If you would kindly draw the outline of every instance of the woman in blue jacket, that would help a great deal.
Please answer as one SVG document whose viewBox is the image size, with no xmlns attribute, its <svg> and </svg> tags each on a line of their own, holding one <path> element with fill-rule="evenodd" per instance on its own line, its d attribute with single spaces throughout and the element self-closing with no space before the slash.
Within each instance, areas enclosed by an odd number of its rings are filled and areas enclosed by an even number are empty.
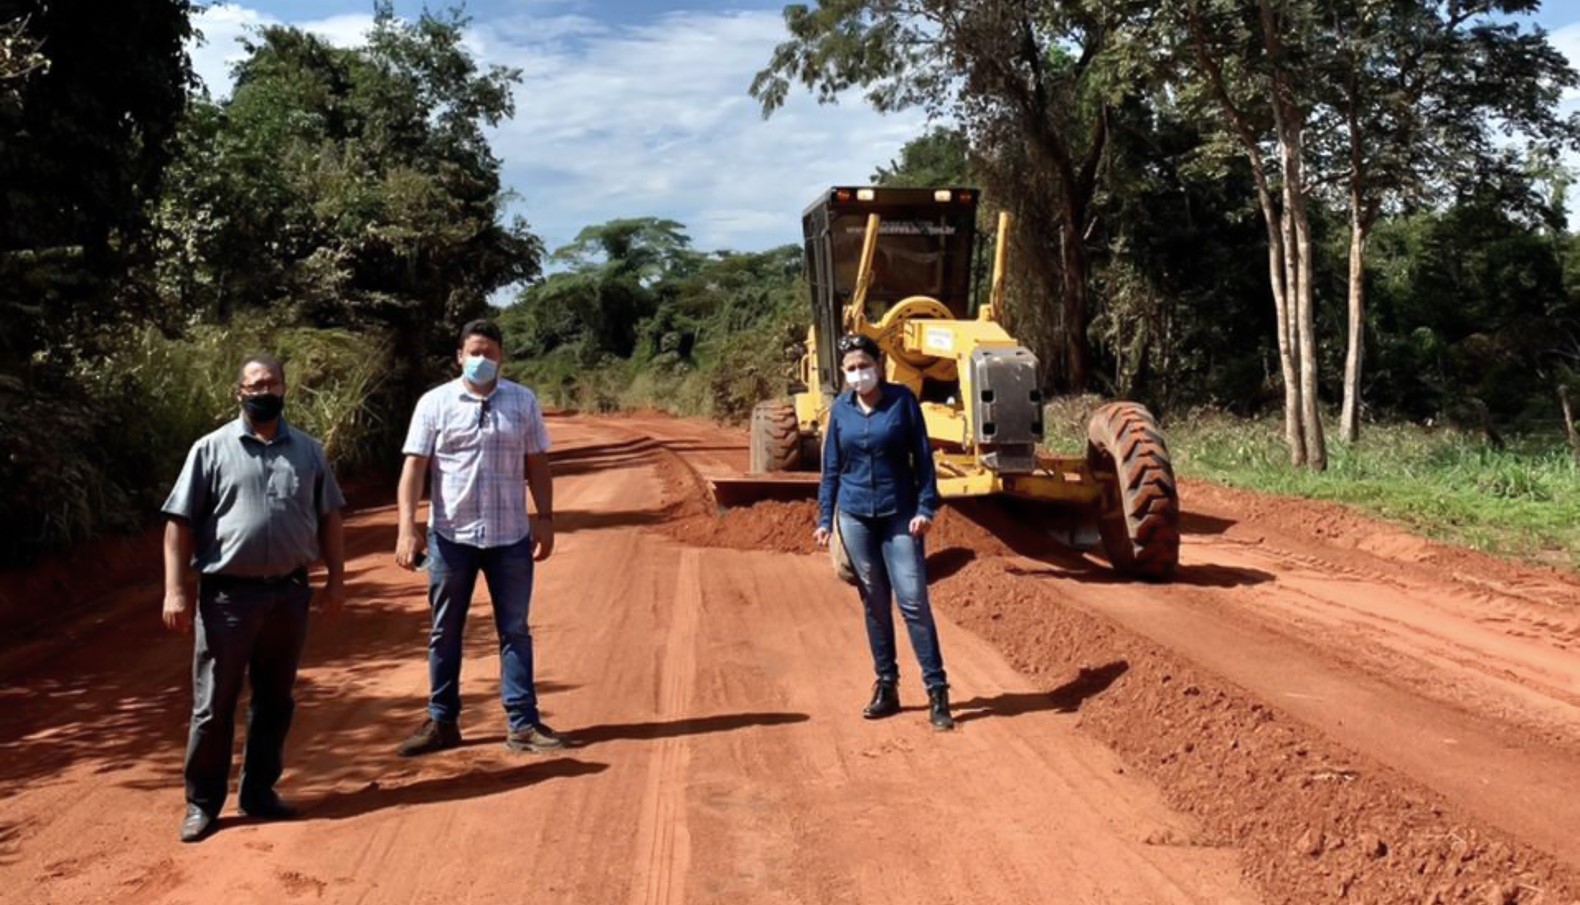
<svg viewBox="0 0 1580 905">
<path fill-rule="evenodd" d="M 938 730 L 952 729 L 946 677 L 927 591 L 923 538 L 930 529 L 939 504 L 935 470 L 919 400 L 905 387 L 881 380 L 878 349 L 872 338 L 849 334 L 838 341 L 837 352 L 849 392 L 841 394 L 832 405 L 824 442 L 816 540 L 823 547 L 829 543 L 837 516 L 841 535 L 860 588 L 877 679 L 871 701 L 862 714 L 872 720 L 899 712 L 897 654 L 891 595 L 898 603 L 929 694 L 931 723 Z"/>
</svg>

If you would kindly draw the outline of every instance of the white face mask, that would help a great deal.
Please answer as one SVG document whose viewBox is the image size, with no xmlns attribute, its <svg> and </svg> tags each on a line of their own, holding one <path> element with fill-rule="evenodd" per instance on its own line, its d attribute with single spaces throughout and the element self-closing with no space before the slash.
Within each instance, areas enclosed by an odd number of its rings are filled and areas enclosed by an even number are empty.
<svg viewBox="0 0 1580 905">
<path fill-rule="evenodd" d="M 875 369 L 870 367 L 847 370 L 844 372 L 847 384 L 859 394 L 865 394 L 871 391 L 877 384 L 877 375 Z"/>
</svg>

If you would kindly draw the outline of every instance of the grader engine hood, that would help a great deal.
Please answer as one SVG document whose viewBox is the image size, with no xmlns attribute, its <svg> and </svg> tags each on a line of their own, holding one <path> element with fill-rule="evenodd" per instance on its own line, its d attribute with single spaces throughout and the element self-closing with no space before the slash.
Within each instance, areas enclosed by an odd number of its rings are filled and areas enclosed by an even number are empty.
<svg viewBox="0 0 1580 905">
<path fill-rule="evenodd" d="M 969 358 L 968 400 L 972 438 L 978 449 L 982 465 L 1000 474 L 1029 474 L 1036 469 L 1038 448 L 1043 436 L 1042 398 L 1039 387 L 1038 363 L 1035 356 L 1022 346 L 976 348 Z"/>
</svg>

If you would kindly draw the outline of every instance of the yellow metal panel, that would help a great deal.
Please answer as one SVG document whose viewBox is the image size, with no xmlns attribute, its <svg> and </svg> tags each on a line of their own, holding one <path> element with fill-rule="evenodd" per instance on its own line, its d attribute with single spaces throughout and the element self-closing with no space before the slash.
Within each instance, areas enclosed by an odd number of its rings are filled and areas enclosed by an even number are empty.
<svg viewBox="0 0 1580 905">
<path fill-rule="evenodd" d="M 910 320 L 905 323 L 905 345 L 908 350 L 961 361 L 967 359 L 975 348 L 1018 344 L 997 322 L 945 320 Z"/>
<path fill-rule="evenodd" d="M 828 407 L 833 399 L 815 391 L 794 395 L 794 403 L 798 423 L 802 431 L 815 431 L 822 433 Z"/>
<path fill-rule="evenodd" d="M 1001 492 L 1002 488 L 997 475 L 986 470 L 979 473 L 958 477 L 940 477 L 938 481 L 940 493 L 945 499 L 954 498 L 986 496 Z"/>
<path fill-rule="evenodd" d="M 1101 495 L 1101 488 L 1094 482 L 1066 481 L 1060 474 L 1039 472 L 1029 475 L 1006 476 L 1002 479 L 1005 493 L 1013 496 L 1044 501 L 1083 505 L 1097 502 Z"/>
<path fill-rule="evenodd" d="M 922 408 L 928 436 L 935 442 L 943 442 L 963 446 L 967 436 L 967 424 L 963 413 L 956 408 L 935 403 L 923 403 Z"/>
<path fill-rule="evenodd" d="M 1101 497 L 1101 486 L 1082 471 L 1041 471 L 1028 475 L 1001 475 L 975 465 L 969 457 L 937 453 L 934 460 L 938 467 L 940 494 L 946 498 L 974 497 L 1001 494 L 1015 497 L 1076 506 L 1084 506 L 1097 503 Z"/>
</svg>

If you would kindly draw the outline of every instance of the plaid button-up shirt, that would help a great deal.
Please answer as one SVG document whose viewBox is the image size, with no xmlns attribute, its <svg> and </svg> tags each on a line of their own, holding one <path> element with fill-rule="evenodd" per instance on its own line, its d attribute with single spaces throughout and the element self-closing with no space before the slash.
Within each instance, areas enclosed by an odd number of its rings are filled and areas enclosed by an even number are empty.
<svg viewBox="0 0 1580 905">
<path fill-rule="evenodd" d="M 403 449 L 404 454 L 428 457 L 431 483 L 430 528 L 447 540 L 481 548 L 508 546 L 528 537 L 530 530 L 526 508 L 525 456 L 546 453 L 551 445 L 538 400 L 528 388 L 502 378 L 487 398 L 472 394 L 460 378 L 426 392 L 416 407 Z"/>
</svg>

